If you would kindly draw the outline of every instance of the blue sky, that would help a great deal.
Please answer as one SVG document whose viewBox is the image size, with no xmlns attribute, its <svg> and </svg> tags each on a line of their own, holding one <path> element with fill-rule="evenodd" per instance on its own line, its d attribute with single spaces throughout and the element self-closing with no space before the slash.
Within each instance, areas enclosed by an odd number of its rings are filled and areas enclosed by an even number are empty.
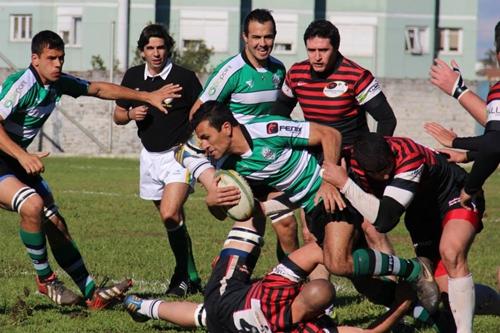
<svg viewBox="0 0 500 333">
<path fill-rule="evenodd" d="M 500 19 L 500 0 L 478 0 L 478 4 L 479 8 L 478 13 L 478 26 L 477 55 L 478 59 L 484 58 L 484 54 L 488 49 L 492 49 L 494 46 L 494 28 L 496 24 Z"/>
</svg>

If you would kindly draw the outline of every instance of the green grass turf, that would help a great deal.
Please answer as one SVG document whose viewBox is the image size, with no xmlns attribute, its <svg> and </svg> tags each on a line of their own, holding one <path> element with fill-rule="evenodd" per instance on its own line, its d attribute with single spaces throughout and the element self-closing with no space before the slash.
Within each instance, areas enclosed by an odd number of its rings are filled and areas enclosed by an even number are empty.
<svg viewBox="0 0 500 333">
<path fill-rule="evenodd" d="M 44 175 L 53 190 L 56 200 L 83 255 L 89 269 L 99 281 L 107 275 L 114 282 L 128 276 L 136 280 L 131 292 L 144 296 L 162 297 L 173 269 L 173 257 L 169 249 L 164 228 L 152 203 L 141 200 L 138 196 L 138 161 L 122 159 L 86 158 L 67 158 L 54 157 L 45 159 L 47 170 Z M 133 322 L 121 306 L 98 312 L 92 312 L 81 306 L 63 307 L 53 305 L 49 299 L 36 293 L 33 269 L 18 235 L 18 215 L 0 210 L 0 332 L 183 332 L 164 322 L 152 321 L 142 324 Z M 500 198 L 498 192 L 500 177 L 496 174 L 488 181 L 487 192 L 488 208 L 484 231 L 477 237 L 470 254 L 470 262 L 475 281 L 494 286 L 496 269 L 500 264 Z M 217 254 L 232 223 L 228 220 L 220 222 L 211 217 L 204 204 L 203 198 L 204 190 L 198 187 L 196 193 L 190 197 L 186 207 L 187 223 L 192 238 L 198 269 L 205 282 L 210 272 L 210 262 Z M 339 306 L 336 311 L 340 324 L 366 326 L 385 310 L 381 307 L 373 305 L 357 294 L 346 279 L 333 278 L 338 290 Z M 267 228 L 266 242 L 255 275 L 262 275 L 275 264 L 275 239 L 271 228 Z M 403 256 L 412 257 L 411 243 L 404 228 L 401 224 L 390 235 L 398 253 Z M 488 316 L 475 316 L 475 332 L 500 332 L 500 318 Z M 52 266 L 69 287 L 77 289 L 51 257 Z M 201 301 L 201 296 L 193 296 L 190 300 Z M 422 328 L 413 332 L 432 332 Z"/>
</svg>

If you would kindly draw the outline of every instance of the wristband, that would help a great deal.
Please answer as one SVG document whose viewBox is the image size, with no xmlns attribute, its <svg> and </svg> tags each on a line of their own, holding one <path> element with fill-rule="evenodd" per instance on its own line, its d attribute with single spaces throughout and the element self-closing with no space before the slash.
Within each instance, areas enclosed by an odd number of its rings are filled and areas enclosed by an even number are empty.
<svg viewBox="0 0 500 333">
<path fill-rule="evenodd" d="M 453 67 L 453 71 L 457 72 L 459 75 L 453 86 L 451 96 L 457 99 L 458 100 L 469 90 L 465 84 L 460 71 L 457 67 Z"/>
</svg>

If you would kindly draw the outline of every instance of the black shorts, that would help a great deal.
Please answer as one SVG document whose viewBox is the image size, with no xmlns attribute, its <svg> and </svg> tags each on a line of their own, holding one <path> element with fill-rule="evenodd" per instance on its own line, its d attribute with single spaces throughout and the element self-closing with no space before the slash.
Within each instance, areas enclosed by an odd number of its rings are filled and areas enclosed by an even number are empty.
<svg viewBox="0 0 500 333">
<path fill-rule="evenodd" d="M 316 238 L 319 245 L 322 246 L 325 235 L 324 229 L 328 223 L 337 222 L 346 222 L 350 224 L 354 224 L 356 226 L 360 226 L 363 221 L 362 215 L 352 206 L 348 200 L 344 198 L 347 207 L 341 211 L 337 209 L 332 213 L 326 212 L 323 201 L 321 202 L 313 208 L 313 210 L 305 214 L 307 225 L 310 231 Z"/>
<path fill-rule="evenodd" d="M 0 151 L 0 181 L 8 177 L 13 176 L 26 185 L 36 190 L 37 193 L 44 197 L 51 193 L 48 185 L 40 175 L 29 175 L 17 160 L 10 156 Z"/>
<path fill-rule="evenodd" d="M 237 332 L 233 319 L 233 313 L 243 308 L 246 296 L 251 286 L 250 279 L 251 271 L 246 266 L 247 259 L 236 255 L 231 255 L 229 251 L 229 255 L 220 256 L 213 270 L 209 280 L 205 288 L 204 302 L 207 315 L 207 329 L 211 332 Z"/>
<path fill-rule="evenodd" d="M 423 256 L 435 260 L 440 257 L 439 250 L 439 245 L 443 227 L 452 214 L 461 214 L 465 220 L 470 220 L 473 225 L 474 223 L 477 233 L 481 232 L 483 226 L 481 221 L 485 208 L 485 202 L 484 197 L 480 196 L 475 197 L 472 203 L 474 207 L 474 212 L 468 211 L 461 206 L 459 200 L 460 192 L 464 185 L 467 178 L 467 173 L 461 168 L 451 163 L 448 173 L 450 179 L 449 183 L 444 187 L 446 190 L 440 192 L 430 189 L 430 184 L 423 184 L 424 188 L 415 197 L 406 211 L 405 218 L 405 225 L 410 234 L 417 256 Z M 429 190 L 427 190 L 426 186 L 429 186 Z"/>
</svg>

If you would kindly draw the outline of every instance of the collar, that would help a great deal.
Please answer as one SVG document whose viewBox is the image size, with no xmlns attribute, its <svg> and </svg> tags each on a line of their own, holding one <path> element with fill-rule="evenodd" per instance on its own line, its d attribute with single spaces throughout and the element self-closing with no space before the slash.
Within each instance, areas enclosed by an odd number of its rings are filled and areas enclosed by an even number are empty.
<svg viewBox="0 0 500 333">
<path fill-rule="evenodd" d="M 32 64 L 30 64 L 29 69 L 31 71 L 37 82 L 37 83 L 43 87 L 49 86 L 52 84 L 44 85 L 38 73 L 35 68 Z"/>
<path fill-rule="evenodd" d="M 319 73 L 313 70 L 312 66 L 310 66 L 310 70 L 311 76 L 314 79 L 325 79 L 327 78 L 335 72 L 337 71 L 337 70 L 340 66 L 344 58 L 342 54 L 338 51 L 337 52 L 337 56 L 333 66 L 331 70 L 327 71 L 328 72 Z"/>
<path fill-rule="evenodd" d="M 152 78 L 160 76 L 164 81 L 172 69 L 172 62 L 170 58 L 168 58 L 166 62 L 164 67 L 160 73 L 155 75 L 151 75 L 148 68 L 148 64 L 146 63 L 145 62 L 144 76 L 144 80 L 147 80 L 148 77 Z"/>
<path fill-rule="evenodd" d="M 251 63 L 246 54 L 245 49 L 243 49 L 240 54 L 241 54 L 241 56 L 245 62 L 246 63 L 257 71 L 260 72 L 265 72 L 268 70 L 270 62 L 270 55 L 267 59 L 266 65 L 265 66 L 261 68 L 257 68 Z"/>
<path fill-rule="evenodd" d="M 250 150 L 241 155 L 241 156 L 245 158 L 251 156 L 253 149 L 253 141 L 248 131 L 244 125 L 240 124 L 239 126 L 240 126 L 242 133 L 245 139 L 249 145 L 250 146 Z"/>
</svg>

